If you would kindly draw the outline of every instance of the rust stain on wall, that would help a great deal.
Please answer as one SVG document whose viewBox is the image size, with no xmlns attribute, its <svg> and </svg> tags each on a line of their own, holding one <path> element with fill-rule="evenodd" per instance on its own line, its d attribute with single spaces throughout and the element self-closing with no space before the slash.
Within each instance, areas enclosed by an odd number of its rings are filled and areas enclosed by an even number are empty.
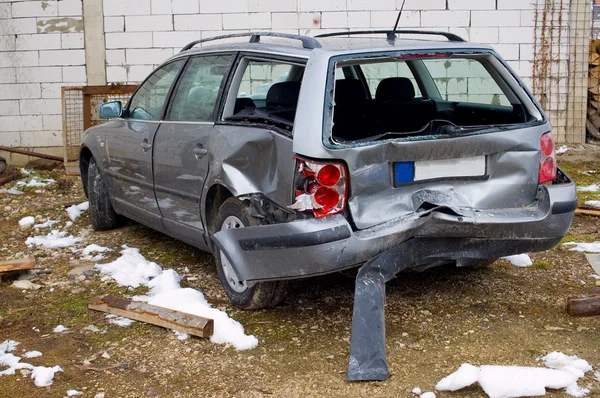
<svg viewBox="0 0 600 398">
<path fill-rule="evenodd" d="M 84 26 L 82 18 L 76 18 L 65 17 L 61 18 L 56 18 L 37 20 L 37 29 L 38 33 L 51 33 L 55 32 L 68 33 L 75 33 L 84 31 Z"/>
</svg>

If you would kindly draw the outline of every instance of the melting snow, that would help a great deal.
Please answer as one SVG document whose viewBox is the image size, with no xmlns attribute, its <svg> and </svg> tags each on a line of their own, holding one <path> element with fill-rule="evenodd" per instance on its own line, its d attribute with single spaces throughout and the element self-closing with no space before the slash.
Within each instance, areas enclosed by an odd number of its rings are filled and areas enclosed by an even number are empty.
<svg viewBox="0 0 600 398">
<path fill-rule="evenodd" d="M 46 179 L 42 178 L 38 180 L 38 177 L 33 177 L 30 181 L 26 182 L 24 181 L 20 181 L 15 184 L 19 187 L 45 187 L 55 182 L 55 180 L 53 179 Z"/>
<path fill-rule="evenodd" d="M 66 392 L 67 396 L 71 397 L 72 396 L 78 396 L 83 395 L 83 392 L 82 392 L 72 389 L 73 390 L 69 390 Z"/>
<path fill-rule="evenodd" d="M 590 243 L 567 242 L 562 245 L 564 245 L 575 246 L 573 247 L 568 250 L 581 252 L 596 253 L 600 253 L 600 241 L 596 242 Z"/>
<path fill-rule="evenodd" d="M 125 317 L 119 316 L 112 314 L 107 314 L 105 318 L 109 319 L 109 323 L 115 324 L 122 327 L 127 327 L 134 323 L 135 321 Z"/>
<path fill-rule="evenodd" d="M 176 334 L 177 339 L 182 340 L 186 340 L 190 337 L 188 333 L 178 331 L 174 331 L 175 336 Z"/>
<path fill-rule="evenodd" d="M 528 267 L 532 265 L 533 263 L 528 254 L 522 254 L 518 255 L 510 256 L 501 258 L 505 260 L 518 267 Z"/>
<path fill-rule="evenodd" d="M 585 204 L 587 206 L 595 208 L 599 208 L 600 210 L 600 200 L 588 200 L 590 201 L 586 201 Z"/>
<path fill-rule="evenodd" d="M 0 193 L 6 193 L 14 195 L 22 195 L 25 193 L 19 190 L 14 188 L 6 189 L 2 188 L 1 190 L 0 188 Z"/>
<path fill-rule="evenodd" d="M 53 330 L 54 333 L 60 333 L 64 332 L 68 330 L 68 328 L 67 328 L 62 325 L 57 325 Z"/>
<path fill-rule="evenodd" d="M 19 343 L 12 340 L 6 340 L 4 343 L 0 344 L 0 367 L 8 367 L 8 368 L 0 372 L 0 376 L 11 375 L 15 374 L 16 370 L 23 369 L 28 369 L 32 371 L 31 376 L 36 386 L 41 387 L 50 386 L 53 382 L 54 373 L 63 371 L 62 367 L 57 366 L 50 368 L 39 366 L 36 367 L 30 364 L 20 362 L 21 358 L 11 353 Z M 31 351 L 31 353 L 37 353 L 37 351 Z"/>
<path fill-rule="evenodd" d="M 34 382 L 37 387 L 45 387 L 53 384 L 53 379 L 56 372 L 63 372 L 63 369 L 59 366 L 49 367 L 39 366 L 32 369 L 31 378 L 34 379 Z"/>
<path fill-rule="evenodd" d="M 27 227 L 32 226 L 35 222 L 35 218 L 31 216 L 28 216 L 21 219 L 20 219 L 18 223 L 20 227 Z"/>
<path fill-rule="evenodd" d="M 89 202 L 84 202 L 78 205 L 73 205 L 67 208 L 66 211 L 71 221 L 75 221 L 83 212 L 89 209 Z"/>
<path fill-rule="evenodd" d="M 27 176 L 33 173 L 32 172 L 31 170 L 24 169 L 26 168 L 21 168 L 21 171 L 20 171 L 22 175 Z"/>
<path fill-rule="evenodd" d="M 563 145 L 556 150 L 556 154 L 559 155 L 566 153 L 569 149 L 568 147 Z"/>
<path fill-rule="evenodd" d="M 55 220 L 49 220 L 45 222 L 40 224 L 36 224 L 33 226 L 35 230 L 36 229 L 40 229 L 50 227 L 54 225 L 59 223 L 59 221 Z"/>
<path fill-rule="evenodd" d="M 422 394 L 421 393 L 420 398 L 436 398 L 436 397 L 435 393 L 431 392 L 426 392 Z"/>
<path fill-rule="evenodd" d="M 258 341 L 254 336 L 245 334 L 243 326 L 238 322 L 232 319 L 224 312 L 211 307 L 200 291 L 189 288 L 181 288 L 179 275 L 173 270 L 164 270 L 156 263 L 147 261 L 140 253 L 138 249 L 124 247 L 119 258 L 111 263 L 95 265 L 106 276 L 115 279 L 119 285 L 136 288 L 143 285 L 150 289 L 148 295 L 135 298 L 150 304 L 213 319 L 214 323 L 214 331 L 211 341 L 218 344 L 231 344 L 238 350 L 250 349 L 256 347 Z"/>
<path fill-rule="evenodd" d="M 46 236 L 36 236 L 27 238 L 25 242 L 28 247 L 37 246 L 42 246 L 50 249 L 68 247 L 74 245 L 82 239 L 78 237 L 68 236 L 66 231 L 59 232 L 58 230 L 51 230 L 53 231 Z"/>
<path fill-rule="evenodd" d="M 30 358 L 35 358 L 43 356 L 41 355 L 43 354 L 39 351 L 37 351 L 33 350 L 35 351 L 30 351 L 23 354 L 24 357 L 29 359 Z"/>
<path fill-rule="evenodd" d="M 93 253 L 102 253 L 110 251 L 113 251 L 110 248 L 97 245 L 98 244 L 91 244 L 84 248 L 82 252 L 82 255 L 89 255 Z"/>
<path fill-rule="evenodd" d="M 484 366 L 478 367 L 468 364 L 464 364 L 455 372 L 440 381 L 436 386 L 437 391 L 456 391 L 478 382 L 482 388 L 490 398 L 510 398 L 534 396 L 544 396 L 547 388 L 552 389 L 563 389 L 567 394 L 578 397 L 585 395 L 589 391 L 577 385 L 578 378 L 584 377 L 584 373 L 592 370 L 590 365 L 586 361 L 574 356 L 568 356 L 557 352 L 553 352 L 539 359 L 550 369 L 545 368 L 510 366 Z"/>
<path fill-rule="evenodd" d="M 577 191 L 584 192 L 596 192 L 600 191 L 600 186 L 597 184 L 593 184 L 588 186 L 583 186 L 577 187 Z"/>
</svg>

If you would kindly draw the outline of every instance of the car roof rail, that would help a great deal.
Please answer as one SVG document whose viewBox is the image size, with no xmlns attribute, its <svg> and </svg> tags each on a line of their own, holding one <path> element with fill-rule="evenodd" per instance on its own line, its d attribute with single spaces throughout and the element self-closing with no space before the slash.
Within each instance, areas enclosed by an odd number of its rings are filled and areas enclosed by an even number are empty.
<svg viewBox="0 0 600 398">
<path fill-rule="evenodd" d="M 321 38 L 341 36 L 362 35 L 381 34 L 385 34 L 389 40 L 394 40 L 396 34 L 403 34 L 426 35 L 433 35 L 442 36 L 446 38 L 452 42 L 466 42 L 466 40 L 459 36 L 455 34 L 446 32 L 434 31 L 408 30 L 366 30 L 364 31 L 345 31 L 340 32 L 326 33 L 315 36 L 317 38 Z"/>
<path fill-rule="evenodd" d="M 260 36 L 265 36 L 283 38 L 295 40 L 299 40 L 302 42 L 303 48 L 310 49 L 320 48 L 321 45 L 315 38 L 306 36 L 273 32 L 244 32 L 234 34 L 222 35 L 194 41 L 182 48 L 181 52 L 186 51 L 194 47 L 195 45 L 207 42 L 231 38 L 242 37 L 250 37 L 249 43 L 260 43 Z"/>
</svg>

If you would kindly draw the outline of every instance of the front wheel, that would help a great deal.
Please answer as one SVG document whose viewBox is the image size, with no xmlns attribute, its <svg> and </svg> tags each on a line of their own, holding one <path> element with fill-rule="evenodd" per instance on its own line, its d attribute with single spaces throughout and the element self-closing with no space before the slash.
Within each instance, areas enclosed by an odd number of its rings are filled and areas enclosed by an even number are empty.
<svg viewBox="0 0 600 398">
<path fill-rule="evenodd" d="M 249 284 L 245 281 L 240 281 L 234 271 L 234 267 L 222 251 L 217 249 L 214 255 L 220 282 L 227 296 L 233 304 L 243 309 L 259 309 L 276 306 L 284 300 L 287 292 L 287 282 L 283 281 L 269 282 L 261 282 Z M 251 216 L 245 204 L 233 197 L 228 199 L 223 203 L 218 212 L 213 230 L 215 231 L 247 227 L 260 225 L 260 220 Z"/>
</svg>

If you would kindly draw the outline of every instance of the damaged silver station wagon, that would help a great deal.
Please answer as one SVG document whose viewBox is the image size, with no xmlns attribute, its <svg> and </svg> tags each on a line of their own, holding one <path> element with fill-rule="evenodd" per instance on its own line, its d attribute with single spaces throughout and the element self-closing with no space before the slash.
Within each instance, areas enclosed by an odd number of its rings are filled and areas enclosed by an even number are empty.
<svg viewBox="0 0 600 398">
<path fill-rule="evenodd" d="M 557 167 L 550 123 L 529 91 L 493 48 L 469 43 L 450 33 L 402 31 L 343 32 L 311 37 L 272 33 L 243 33 L 195 41 L 157 68 L 140 86 L 124 108 L 120 102 L 104 103 L 99 116 L 113 120 L 85 131 L 79 160 L 84 187 L 90 203 L 92 225 L 99 230 L 117 227 L 120 214 L 214 254 L 221 283 L 230 300 L 239 307 L 253 309 L 276 305 L 286 297 L 287 280 L 331 273 L 363 265 L 358 279 L 375 270 L 384 282 L 403 269 L 424 269 L 435 266 L 481 267 L 503 256 L 550 249 L 567 233 L 577 204 L 574 182 Z"/>
</svg>

